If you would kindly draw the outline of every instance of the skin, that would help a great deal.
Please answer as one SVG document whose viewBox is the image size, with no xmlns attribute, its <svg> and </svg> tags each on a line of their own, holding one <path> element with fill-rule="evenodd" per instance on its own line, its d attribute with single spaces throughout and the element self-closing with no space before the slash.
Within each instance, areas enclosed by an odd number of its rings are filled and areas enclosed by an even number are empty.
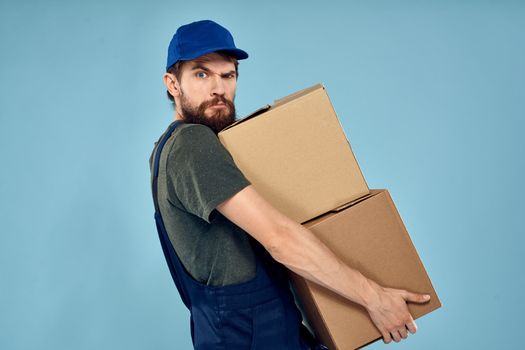
<svg viewBox="0 0 525 350">
<path fill-rule="evenodd" d="M 176 107 L 175 110 L 175 120 L 184 120 L 181 106 L 183 102 L 197 109 L 200 104 L 223 98 L 233 103 L 235 96 L 237 82 L 235 68 L 234 64 L 224 59 L 216 53 L 211 53 L 189 62 L 183 66 L 180 82 L 176 79 L 175 75 L 166 72 L 163 77 L 166 88 L 174 98 Z M 218 102 L 206 108 L 204 115 L 209 118 L 224 118 L 224 115 L 232 111 L 225 102 Z"/>
<path fill-rule="evenodd" d="M 256 239 L 267 249 L 274 259 L 301 276 L 323 286 L 364 307 L 386 343 L 397 342 L 407 338 L 409 333 L 416 334 L 417 327 L 407 307 L 407 302 L 424 303 L 430 301 L 430 296 L 411 292 L 405 290 L 384 287 L 366 277 L 357 270 L 345 264 L 323 243 L 310 231 L 281 213 L 263 198 L 251 184 L 217 206 L 217 210 Z M 205 62 L 190 62 L 184 65 L 180 83 L 172 74 L 166 73 L 164 79 L 166 87 L 174 97 L 176 104 L 175 119 L 184 119 L 180 108 L 181 90 L 184 92 L 186 101 L 194 106 L 214 99 L 219 95 L 233 102 L 236 90 L 236 77 L 230 74 L 235 71 L 234 64 L 215 54 L 207 54 Z M 229 107 L 223 105 L 209 106 L 205 111 L 205 116 L 210 118 L 221 117 L 219 111 Z M 198 65 L 204 66 L 205 70 L 193 69 Z"/>
</svg>

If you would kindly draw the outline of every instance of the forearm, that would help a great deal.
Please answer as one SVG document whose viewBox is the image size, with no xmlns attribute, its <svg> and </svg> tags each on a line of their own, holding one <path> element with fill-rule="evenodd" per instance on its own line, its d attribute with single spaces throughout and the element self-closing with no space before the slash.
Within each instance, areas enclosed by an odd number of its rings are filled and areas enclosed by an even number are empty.
<svg viewBox="0 0 525 350">
<path fill-rule="evenodd" d="M 247 232 L 264 246 L 270 253 L 274 259 L 283 264 L 291 270 L 307 279 L 330 289 L 348 299 L 366 307 L 369 302 L 377 293 L 378 285 L 364 276 L 358 271 L 346 265 L 310 231 L 292 220 L 277 210 L 258 194 L 253 186 L 249 185 L 228 200 L 216 207 L 227 218 Z"/>
<path fill-rule="evenodd" d="M 405 301 L 412 301 L 422 303 L 430 300 L 422 295 L 402 290 L 383 287 L 364 276 L 358 271 L 346 265 L 310 231 L 281 213 L 272 206 L 250 185 L 216 207 L 226 217 L 248 233 L 264 246 L 275 259 L 296 273 L 305 278 L 325 287 L 350 300 L 365 307 L 374 323 L 383 336 L 386 342 L 391 341 L 391 334 L 397 342 L 406 336 L 407 327 L 414 334 L 416 330 L 415 325 L 409 312 Z"/>
<path fill-rule="evenodd" d="M 354 302 L 366 307 L 369 301 L 374 295 L 377 284 L 343 262 L 322 242 L 309 230 L 301 225 L 294 222 L 291 222 L 282 228 L 282 232 L 278 235 L 279 239 L 269 250 L 273 258 L 297 274 L 309 280 L 321 285 Z"/>
</svg>

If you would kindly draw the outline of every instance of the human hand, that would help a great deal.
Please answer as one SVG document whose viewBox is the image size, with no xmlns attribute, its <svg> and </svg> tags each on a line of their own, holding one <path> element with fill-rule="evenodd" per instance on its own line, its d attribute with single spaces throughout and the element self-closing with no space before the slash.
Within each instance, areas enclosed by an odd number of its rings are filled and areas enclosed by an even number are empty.
<svg viewBox="0 0 525 350">
<path fill-rule="evenodd" d="M 414 293 L 401 289 L 385 288 L 370 280 L 372 287 L 372 292 L 370 296 L 369 301 L 365 306 L 374 324 L 382 334 L 384 343 L 391 343 L 392 337 L 396 343 L 408 337 L 408 331 L 413 334 L 417 332 L 417 327 L 407 307 L 407 302 L 424 303 L 430 301 L 430 296 L 422 294 Z"/>
</svg>

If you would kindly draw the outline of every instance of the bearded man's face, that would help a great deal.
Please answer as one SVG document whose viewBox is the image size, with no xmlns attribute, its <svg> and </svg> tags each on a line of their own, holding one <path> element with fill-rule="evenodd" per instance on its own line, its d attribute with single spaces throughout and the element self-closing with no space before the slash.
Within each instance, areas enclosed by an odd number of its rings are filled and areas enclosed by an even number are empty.
<svg viewBox="0 0 525 350">
<path fill-rule="evenodd" d="M 212 129 L 216 134 L 226 127 L 233 123 L 236 115 L 234 102 L 229 100 L 222 96 L 217 96 L 207 101 L 202 102 L 197 106 L 192 104 L 187 97 L 185 93 L 181 90 L 181 97 L 180 106 L 183 118 L 186 123 L 193 123 L 206 125 Z"/>
<path fill-rule="evenodd" d="M 183 65 L 180 83 L 180 87 L 179 106 L 181 115 L 185 122 L 190 123 L 197 123 L 209 126 L 216 133 L 233 123 L 236 115 L 234 103 L 237 77 L 234 63 L 215 53 L 210 53 L 188 62 Z"/>
</svg>

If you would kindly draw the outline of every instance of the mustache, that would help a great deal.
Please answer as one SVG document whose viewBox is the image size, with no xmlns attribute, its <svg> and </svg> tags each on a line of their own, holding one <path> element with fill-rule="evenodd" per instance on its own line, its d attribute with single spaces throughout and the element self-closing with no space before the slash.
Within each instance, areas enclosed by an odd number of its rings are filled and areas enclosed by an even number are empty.
<svg viewBox="0 0 525 350">
<path fill-rule="evenodd" d="M 203 103 L 203 107 L 206 108 L 217 104 L 221 102 L 225 104 L 229 107 L 231 108 L 233 107 L 233 103 L 232 101 L 227 99 L 223 96 L 216 96 L 216 97 Z"/>
</svg>

